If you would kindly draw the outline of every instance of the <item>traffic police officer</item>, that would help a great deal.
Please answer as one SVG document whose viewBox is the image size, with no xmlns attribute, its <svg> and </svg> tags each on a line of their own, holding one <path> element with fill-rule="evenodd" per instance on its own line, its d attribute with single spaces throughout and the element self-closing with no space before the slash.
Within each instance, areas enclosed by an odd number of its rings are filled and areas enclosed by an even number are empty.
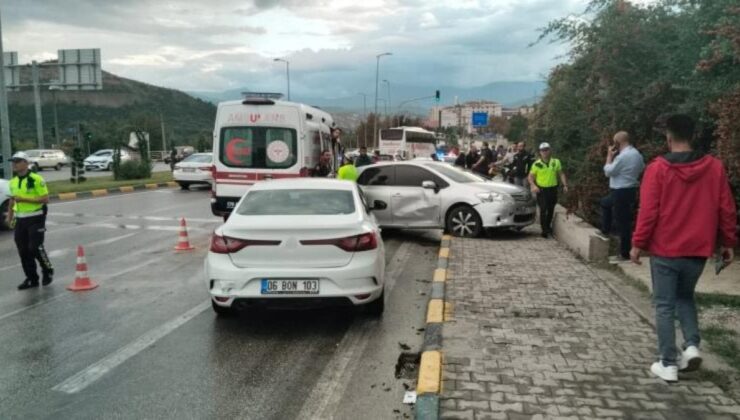
<svg viewBox="0 0 740 420">
<path fill-rule="evenodd" d="M 544 239 L 552 234 L 552 222 L 554 214 L 554 210 L 557 203 L 557 197 L 559 182 L 562 184 L 564 192 L 568 193 L 567 181 L 566 177 L 562 170 L 562 165 L 559 159 L 552 158 L 550 146 L 547 142 L 542 142 L 539 147 L 541 158 L 534 162 L 531 167 L 529 175 L 529 182 L 531 186 L 531 191 L 537 195 L 537 199 L 540 211 L 541 234 Z"/>
<path fill-rule="evenodd" d="M 47 205 L 49 201 L 47 186 L 43 178 L 39 175 L 29 170 L 28 156 L 22 152 L 16 152 L 11 159 L 16 176 L 11 179 L 10 184 L 11 201 L 9 207 L 8 218 L 9 226 L 15 224 L 15 240 L 24 273 L 26 277 L 25 281 L 18 286 L 19 291 L 39 286 L 39 276 L 37 272 L 36 261 L 41 265 L 42 273 L 42 285 L 49 285 L 52 281 L 53 269 L 43 244 L 44 240 Z"/>
</svg>

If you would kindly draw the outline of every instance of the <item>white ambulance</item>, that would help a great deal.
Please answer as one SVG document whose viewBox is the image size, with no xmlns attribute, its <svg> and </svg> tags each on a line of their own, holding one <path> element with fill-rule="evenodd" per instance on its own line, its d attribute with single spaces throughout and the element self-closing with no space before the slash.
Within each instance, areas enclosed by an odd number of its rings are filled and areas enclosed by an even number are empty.
<svg viewBox="0 0 740 420">
<path fill-rule="evenodd" d="M 252 184 L 260 180 L 311 176 L 314 168 L 318 165 L 321 151 L 331 148 L 330 131 L 334 123 L 330 114 L 320 109 L 303 104 L 279 100 L 280 94 L 251 94 L 247 93 L 244 100 L 223 102 L 218 105 L 214 133 L 213 154 L 214 158 L 211 206 L 214 215 L 227 216 Z"/>
</svg>

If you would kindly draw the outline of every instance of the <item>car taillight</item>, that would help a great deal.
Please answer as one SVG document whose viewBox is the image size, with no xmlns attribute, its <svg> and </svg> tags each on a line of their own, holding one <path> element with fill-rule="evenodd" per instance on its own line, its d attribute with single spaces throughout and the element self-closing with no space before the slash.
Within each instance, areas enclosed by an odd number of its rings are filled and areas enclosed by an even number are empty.
<svg viewBox="0 0 740 420">
<path fill-rule="evenodd" d="M 211 242 L 210 251 L 215 253 L 224 254 L 235 253 L 249 246 L 275 246 L 280 245 L 281 241 L 273 240 L 249 240 L 226 237 L 214 233 Z"/>
<path fill-rule="evenodd" d="M 332 239 L 310 240 L 305 240 L 299 241 L 303 245 L 334 245 L 347 252 L 356 252 L 376 249 L 378 245 L 376 234 L 373 232 L 362 234 L 349 237 Z"/>
</svg>

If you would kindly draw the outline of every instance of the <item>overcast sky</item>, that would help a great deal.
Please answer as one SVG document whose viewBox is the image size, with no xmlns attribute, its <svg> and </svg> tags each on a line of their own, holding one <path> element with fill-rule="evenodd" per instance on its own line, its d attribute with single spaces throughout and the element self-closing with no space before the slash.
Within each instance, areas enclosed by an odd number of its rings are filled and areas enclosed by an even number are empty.
<svg viewBox="0 0 740 420">
<path fill-rule="evenodd" d="M 20 62 L 56 58 L 58 48 L 101 48 L 104 69 L 119 75 L 158 85 L 186 90 L 222 90 L 245 87 L 255 90 L 283 90 L 285 83 L 285 64 L 272 62 L 277 56 L 291 60 L 292 92 L 307 96 L 348 96 L 374 88 L 376 54 L 389 51 L 395 55 L 381 59 L 381 77 L 403 85 L 472 87 L 495 81 L 525 81 L 542 80 L 550 68 L 562 59 L 566 47 L 544 43 L 528 49 L 528 44 L 537 39 L 539 29 L 552 19 L 584 11 L 586 0 L 250 0 L 184 0 L 174 1 L 122 0 L 108 1 L 80 0 L 7 0 L 2 2 L 3 43 L 6 51 L 19 51 Z"/>
</svg>

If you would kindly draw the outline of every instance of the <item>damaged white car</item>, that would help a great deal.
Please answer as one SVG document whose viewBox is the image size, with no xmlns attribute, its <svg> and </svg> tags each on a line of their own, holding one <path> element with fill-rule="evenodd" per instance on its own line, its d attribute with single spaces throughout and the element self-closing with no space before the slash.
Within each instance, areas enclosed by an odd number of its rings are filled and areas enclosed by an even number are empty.
<svg viewBox="0 0 740 420">
<path fill-rule="evenodd" d="M 456 236 L 472 237 L 479 236 L 485 229 L 522 228 L 534 223 L 536 213 L 536 202 L 530 191 L 525 188 L 501 182 L 490 181 L 471 173 L 441 162 L 425 161 L 407 161 L 381 163 L 360 168 L 358 183 L 370 201 L 379 200 L 387 203 L 387 209 L 373 212 L 380 227 L 412 229 L 442 228 Z"/>
</svg>

